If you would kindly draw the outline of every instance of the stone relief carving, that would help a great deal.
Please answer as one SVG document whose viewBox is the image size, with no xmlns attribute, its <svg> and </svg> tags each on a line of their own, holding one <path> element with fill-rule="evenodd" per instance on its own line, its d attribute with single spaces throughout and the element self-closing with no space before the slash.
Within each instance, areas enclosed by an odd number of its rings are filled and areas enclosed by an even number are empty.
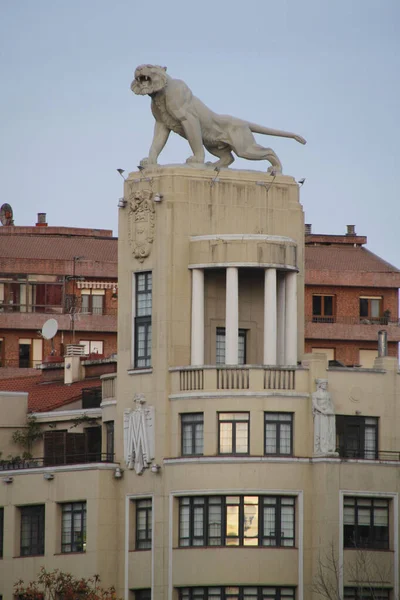
<svg viewBox="0 0 400 600">
<path fill-rule="evenodd" d="M 170 132 L 173 131 L 187 140 L 194 154 L 185 161 L 192 165 L 204 166 L 205 156 L 204 147 L 220 160 L 206 165 L 220 168 L 227 167 L 234 162 L 233 152 L 239 157 L 250 160 L 267 160 L 272 164 L 268 171 L 274 174 L 283 172 L 280 160 L 272 149 L 263 147 L 256 142 L 253 133 L 291 138 L 303 144 L 307 143 L 305 139 L 297 134 L 265 127 L 226 115 L 216 114 L 197 98 L 183 81 L 169 77 L 166 73 L 166 68 L 154 65 L 141 65 L 136 68 L 131 90 L 138 95 L 150 95 L 152 99 L 151 109 L 156 122 L 153 140 L 148 157 L 141 161 L 141 166 L 156 165 L 158 157 L 167 142 Z"/>
<path fill-rule="evenodd" d="M 312 395 L 312 407 L 314 422 L 314 455 L 319 456 L 324 455 L 337 456 L 336 449 L 336 440 L 335 411 L 331 396 L 327 389 L 328 383 L 327 379 L 316 379 L 317 389 Z"/>
<path fill-rule="evenodd" d="M 127 468 L 134 469 L 138 475 L 142 474 L 145 468 L 149 467 L 155 455 L 154 413 L 154 407 L 148 406 L 144 406 L 146 402 L 143 394 L 134 394 L 135 407 L 133 410 L 127 409 L 124 412 L 124 456 Z"/>
<path fill-rule="evenodd" d="M 154 238 L 155 224 L 155 209 L 154 202 L 152 198 L 153 194 L 150 190 L 136 190 L 129 197 L 129 237 L 132 248 L 133 254 L 141 263 L 149 255 Z"/>
</svg>

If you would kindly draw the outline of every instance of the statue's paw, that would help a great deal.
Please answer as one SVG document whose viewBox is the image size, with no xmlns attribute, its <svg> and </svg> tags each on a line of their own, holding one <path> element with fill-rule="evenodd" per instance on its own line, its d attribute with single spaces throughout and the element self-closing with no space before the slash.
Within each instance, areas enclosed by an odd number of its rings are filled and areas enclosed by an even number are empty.
<svg viewBox="0 0 400 600">
<path fill-rule="evenodd" d="M 199 159 L 199 157 L 194 156 L 190 156 L 186 161 L 187 164 L 195 165 L 193 164 L 200 165 L 204 165 L 204 160 Z"/>
<path fill-rule="evenodd" d="M 149 163 L 149 161 L 148 157 L 144 158 L 139 162 L 141 163 L 139 163 L 141 167 L 147 167 Z"/>
<path fill-rule="evenodd" d="M 273 175 L 271 176 L 275 176 L 282 173 L 282 169 L 281 167 L 271 166 L 267 169 L 267 173 Z"/>
</svg>

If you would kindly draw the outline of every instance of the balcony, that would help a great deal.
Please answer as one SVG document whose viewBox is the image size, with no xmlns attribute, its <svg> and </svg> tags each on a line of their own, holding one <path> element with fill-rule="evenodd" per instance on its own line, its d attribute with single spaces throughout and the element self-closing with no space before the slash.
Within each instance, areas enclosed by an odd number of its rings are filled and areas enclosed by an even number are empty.
<svg viewBox="0 0 400 600">
<path fill-rule="evenodd" d="M 2 304 L 0 307 L 0 329 L 41 329 L 45 321 L 51 316 L 57 319 L 59 330 L 69 330 L 71 327 L 71 310 L 66 306 L 39 305 L 9 304 Z M 75 317 L 75 331 L 88 331 L 115 332 L 117 329 L 117 308 L 113 307 L 104 307 L 101 309 L 94 309 L 91 311 L 84 310 L 77 306 Z"/>
<path fill-rule="evenodd" d="M 388 317 L 374 318 L 369 318 L 354 316 L 319 316 L 305 315 L 305 339 L 334 340 L 348 340 L 377 341 L 378 337 L 378 333 L 382 328 L 387 331 L 389 342 L 400 342 L 400 321 L 387 318 Z"/>
<path fill-rule="evenodd" d="M 68 455 L 62 454 L 58 456 L 50 458 L 46 457 L 24 459 L 18 457 L 4 460 L 0 460 L 0 471 L 14 471 L 55 466 L 77 465 L 95 463 L 114 463 L 114 454 L 91 452 L 90 451 L 82 454 L 74 454 Z"/>
<path fill-rule="evenodd" d="M 188 392 L 193 395 L 197 392 L 215 392 L 248 390 L 252 392 L 271 391 L 308 393 L 308 372 L 306 368 L 300 367 L 286 367 L 250 366 L 205 366 L 197 367 L 191 366 L 174 368 L 170 369 L 171 375 L 171 394 L 179 394 Z"/>
</svg>

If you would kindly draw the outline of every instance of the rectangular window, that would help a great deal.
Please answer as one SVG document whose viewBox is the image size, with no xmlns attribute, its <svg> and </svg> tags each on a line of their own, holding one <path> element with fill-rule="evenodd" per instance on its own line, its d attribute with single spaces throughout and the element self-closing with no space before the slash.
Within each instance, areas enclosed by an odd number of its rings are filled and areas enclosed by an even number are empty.
<svg viewBox="0 0 400 600">
<path fill-rule="evenodd" d="M 360 297 L 359 304 L 359 312 L 361 320 L 370 320 L 374 322 L 379 322 L 382 315 L 382 311 L 383 297 Z"/>
<path fill-rule="evenodd" d="M 334 311 L 334 295 L 316 295 L 316 294 L 312 296 L 312 308 L 313 322 L 331 323 L 335 322 Z"/>
<path fill-rule="evenodd" d="M 114 459 L 114 421 L 107 421 L 109 422 L 105 422 L 106 434 L 106 460 L 112 462 Z"/>
<path fill-rule="evenodd" d="M 20 552 L 21 556 L 25 556 L 44 555 L 44 538 L 45 516 L 45 505 L 32 505 L 20 507 L 21 524 L 20 539 Z"/>
<path fill-rule="evenodd" d="M 336 432 L 338 449 L 340 456 L 347 458 L 357 458 L 374 460 L 378 458 L 378 418 L 372 417 L 364 417 L 337 415 L 336 420 Z"/>
<path fill-rule="evenodd" d="M 136 500 L 136 549 L 141 550 L 146 550 L 151 549 L 152 541 L 152 499 L 145 499 L 143 500 Z"/>
<path fill-rule="evenodd" d="M 86 502 L 75 502 L 62 504 L 62 517 L 61 540 L 61 553 L 82 552 L 86 551 Z"/>
<path fill-rule="evenodd" d="M 135 315 L 135 343 L 134 345 L 135 349 L 134 366 L 137 368 L 151 367 L 152 328 L 152 272 L 136 273 L 136 292 Z"/>
<path fill-rule="evenodd" d="M 203 432 L 204 426 L 203 419 L 204 421 L 203 413 L 191 413 L 189 414 L 181 414 L 181 450 L 182 456 L 199 455 L 203 455 Z"/>
<path fill-rule="evenodd" d="M 134 594 L 135 600 L 151 600 L 151 589 L 141 589 L 137 590 L 134 590 Z"/>
<path fill-rule="evenodd" d="M 216 364 L 225 364 L 225 339 L 226 335 L 225 328 L 218 327 L 216 333 Z M 246 364 L 246 329 L 238 329 L 238 364 Z"/>
<path fill-rule="evenodd" d="M 104 347 L 103 341 L 97 340 L 81 340 L 80 339 L 79 344 L 84 346 L 84 353 L 85 355 L 96 354 L 102 355 L 103 353 L 103 345 Z"/>
<path fill-rule="evenodd" d="M 353 497 L 344 497 L 344 547 L 353 548 L 389 549 L 389 499 Z"/>
<path fill-rule="evenodd" d="M 104 307 L 105 289 L 81 289 L 81 310 L 83 314 L 93 314 L 102 315 L 104 311 Z"/>
<path fill-rule="evenodd" d="M 179 499 L 179 546 L 184 547 L 223 546 L 253 546 L 294 547 L 295 541 L 295 498 L 287 496 L 238 496 L 201 496 L 183 497 Z"/>
<path fill-rule="evenodd" d="M 383 588 L 375 588 L 361 589 L 346 587 L 344 590 L 344 600 L 390 600 L 390 590 Z"/>
<path fill-rule="evenodd" d="M 265 422 L 265 455 L 290 455 L 294 452 L 292 448 L 293 442 L 293 413 L 288 413 L 264 412 Z"/>
<path fill-rule="evenodd" d="M 0 558 L 3 558 L 3 552 L 4 534 L 4 508 L 0 506 Z"/>
<path fill-rule="evenodd" d="M 219 429 L 219 454 L 249 454 L 249 413 L 218 413 Z"/>
<path fill-rule="evenodd" d="M 179 596 L 179 600 L 295 600 L 295 587 L 275 587 L 228 586 L 226 587 L 192 587 L 178 588 Z M 385 600 L 388 597 L 381 597 Z"/>
</svg>

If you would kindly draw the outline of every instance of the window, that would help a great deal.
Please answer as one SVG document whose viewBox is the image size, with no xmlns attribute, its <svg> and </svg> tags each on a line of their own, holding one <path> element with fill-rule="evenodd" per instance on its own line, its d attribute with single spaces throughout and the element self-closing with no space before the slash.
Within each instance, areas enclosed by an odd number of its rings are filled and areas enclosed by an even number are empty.
<svg viewBox="0 0 400 600">
<path fill-rule="evenodd" d="M 382 498 L 344 497 L 344 547 L 353 548 L 389 549 L 389 499 Z"/>
<path fill-rule="evenodd" d="M 216 364 L 225 364 L 225 328 L 218 327 L 216 333 Z M 246 364 L 246 329 L 238 329 L 238 364 Z"/>
<path fill-rule="evenodd" d="M 79 344 L 84 346 L 84 353 L 85 355 L 96 354 L 102 355 L 103 353 L 103 341 L 97 340 L 81 340 L 80 339 Z"/>
<path fill-rule="evenodd" d="M 87 314 L 95 314 L 102 315 L 104 310 L 105 289 L 81 289 L 81 307 L 82 313 Z"/>
<path fill-rule="evenodd" d="M 369 588 L 364 590 L 355 588 L 349 588 L 345 587 L 344 590 L 344 600 L 390 600 L 390 590 L 382 588 Z"/>
<path fill-rule="evenodd" d="M 313 322 L 329 323 L 333 323 L 335 321 L 334 314 L 334 295 L 312 295 L 312 308 Z"/>
<path fill-rule="evenodd" d="M 223 546 L 294 547 L 295 539 L 295 498 L 287 496 L 199 496 L 183 497 L 179 499 L 179 543 L 180 547 Z"/>
<path fill-rule="evenodd" d="M 45 515 L 45 509 L 44 505 L 32 505 L 30 506 L 25 506 L 20 508 L 21 523 L 20 552 L 21 556 L 44 555 L 44 537 Z"/>
<path fill-rule="evenodd" d="M 3 550 L 4 532 L 4 508 L 0 506 L 0 558 L 3 558 Z"/>
<path fill-rule="evenodd" d="M 136 273 L 136 301 L 135 305 L 136 309 L 135 320 L 135 349 L 134 366 L 137 368 L 151 367 L 152 326 L 152 272 Z"/>
<path fill-rule="evenodd" d="M 218 413 L 219 427 L 219 454 L 248 454 L 249 450 L 249 413 Z"/>
<path fill-rule="evenodd" d="M 378 419 L 371 417 L 362 417 L 337 415 L 336 419 L 336 432 L 338 449 L 340 456 L 348 458 L 374 459 L 378 459 Z"/>
<path fill-rule="evenodd" d="M 203 431 L 204 427 L 203 420 L 203 413 L 181 414 L 181 450 L 182 456 L 199 455 L 203 455 Z"/>
<path fill-rule="evenodd" d="M 62 504 L 62 520 L 61 543 L 61 553 L 82 552 L 86 551 L 86 502 L 74 502 L 72 503 Z"/>
<path fill-rule="evenodd" d="M 179 588 L 179 600 L 295 600 L 295 588 L 291 587 L 270 587 L 230 586 L 228 587 L 201 587 Z"/>
<path fill-rule="evenodd" d="M 151 600 L 151 589 L 141 589 L 137 590 L 134 590 L 134 594 L 135 600 Z"/>
<path fill-rule="evenodd" d="M 50 430 L 44 432 L 44 466 L 62 465 L 71 464 L 80 464 L 101 461 L 101 426 L 86 427 L 83 433 L 70 433 L 65 430 Z"/>
<path fill-rule="evenodd" d="M 382 297 L 366 297 L 360 297 L 359 309 L 361 322 L 365 320 L 379 321 L 382 313 Z"/>
<path fill-rule="evenodd" d="M 152 499 L 145 499 L 143 500 L 136 500 L 136 549 L 143 550 L 151 549 L 152 541 Z"/>
<path fill-rule="evenodd" d="M 285 413 L 265 412 L 265 455 L 291 455 L 293 451 L 292 449 L 293 439 L 293 413 Z"/>
<path fill-rule="evenodd" d="M 106 460 L 109 461 L 113 461 L 114 459 L 114 421 L 107 421 L 109 422 L 105 422 L 106 434 Z"/>
</svg>

